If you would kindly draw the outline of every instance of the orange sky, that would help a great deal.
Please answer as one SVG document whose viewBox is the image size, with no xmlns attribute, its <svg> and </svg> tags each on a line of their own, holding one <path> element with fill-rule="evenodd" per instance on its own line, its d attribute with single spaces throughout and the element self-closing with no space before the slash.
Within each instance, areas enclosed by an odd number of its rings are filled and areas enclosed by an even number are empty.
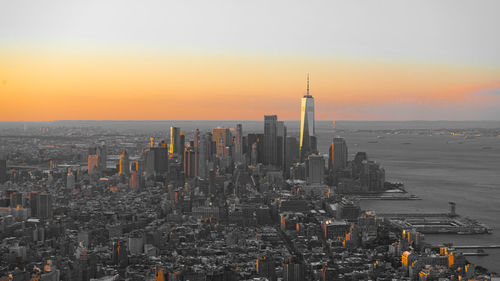
<svg viewBox="0 0 500 281">
<path fill-rule="evenodd" d="M 0 121 L 90 120 L 226 120 L 261 120 L 264 114 L 278 114 L 280 119 L 299 119 L 300 98 L 305 91 L 305 79 L 308 72 L 311 76 L 311 93 L 315 98 L 317 119 L 329 120 L 382 118 L 387 119 L 405 119 L 401 116 L 387 117 L 371 113 L 370 107 L 393 105 L 429 107 L 444 105 L 461 107 L 472 103 L 479 106 L 498 101 L 497 97 L 475 94 L 480 91 L 500 88 L 500 70 L 486 67 L 404 62 L 392 62 L 380 60 L 362 60 L 349 58 L 277 57 L 212 54 L 208 55 L 194 52 L 175 52 L 170 55 L 142 52 L 97 52 L 87 51 L 61 52 L 42 50 L 23 50 L 5 49 L 0 52 Z"/>
</svg>

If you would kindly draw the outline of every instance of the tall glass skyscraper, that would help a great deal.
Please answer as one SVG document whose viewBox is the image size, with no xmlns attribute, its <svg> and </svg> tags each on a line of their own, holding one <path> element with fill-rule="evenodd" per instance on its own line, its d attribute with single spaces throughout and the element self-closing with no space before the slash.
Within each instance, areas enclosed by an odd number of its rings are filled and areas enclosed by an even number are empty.
<svg viewBox="0 0 500 281">
<path fill-rule="evenodd" d="M 300 137 L 300 162 L 304 161 L 311 152 L 311 139 L 315 134 L 314 106 L 314 98 L 310 95 L 309 90 L 309 74 L 307 77 L 307 90 L 306 95 L 304 95 L 301 101 L 301 114 Z"/>
<path fill-rule="evenodd" d="M 277 115 L 264 115 L 264 149 L 265 153 L 264 164 L 269 165 L 277 165 Z"/>
</svg>

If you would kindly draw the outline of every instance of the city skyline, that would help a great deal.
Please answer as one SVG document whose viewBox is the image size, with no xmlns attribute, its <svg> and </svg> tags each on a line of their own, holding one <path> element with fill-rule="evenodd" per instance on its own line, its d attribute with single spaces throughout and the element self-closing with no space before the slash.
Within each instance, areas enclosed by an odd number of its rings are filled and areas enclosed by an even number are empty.
<svg viewBox="0 0 500 281">
<path fill-rule="evenodd" d="M 256 0 L 252 1 L 76 0 L 0 0 L 0 281 L 129 281 L 214 281 L 463 280 L 500 281 L 500 184 L 500 36 L 500 0 L 407 0 L 351 1 L 339 0 Z"/>
<path fill-rule="evenodd" d="M 481 5 L 471 2 L 422 3 L 416 0 L 405 4 L 394 1 L 366 4 L 333 1 L 313 3 L 294 1 L 286 4 L 275 3 L 239 6 L 222 1 L 215 4 L 203 3 L 167 3 L 152 1 L 145 8 L 131 1 L 111 1 L 105 4 L 96 2 L 70 4 L 56 1 L 26 5 L 18 1 L 6 2 L 0 14 L 0 62 L 0 121 L 94 120 L 260 120 L 262 115 L 276 113 L 283 120 L 298 120 L 296 100 L 305 93 L 304 76 L 310 72 L 313 92 L 320 105 L 316 109 L 316 120 L 500 120 L 496 105 L 500 103 L 500 68 L 498 19 L 493 11 L 498 10 L 498 1 L 484 1 Z"/>
</svg>

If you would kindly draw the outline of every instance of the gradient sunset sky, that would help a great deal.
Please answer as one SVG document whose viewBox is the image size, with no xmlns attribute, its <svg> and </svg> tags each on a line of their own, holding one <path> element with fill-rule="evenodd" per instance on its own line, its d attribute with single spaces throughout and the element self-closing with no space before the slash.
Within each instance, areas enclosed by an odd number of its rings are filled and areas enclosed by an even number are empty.
<svg viewBox="0 0 500 281">
<path fill-rule="evenodd" d="M 0 0 L 0 121 L 93 120 L 262 120 L 264 114 L 277 114 L 281 120 L 298 120 L 300 111 L 300 99 L 305 92 L 307 72 L 311 78 L 311 93 L 315 98 L 317 120 L 500 120 L 500 1 L 458 1 L 454 0 L 408 1 L 212 1 L 133 1 L 127 0 L 53 1 Z"/>
</svg>

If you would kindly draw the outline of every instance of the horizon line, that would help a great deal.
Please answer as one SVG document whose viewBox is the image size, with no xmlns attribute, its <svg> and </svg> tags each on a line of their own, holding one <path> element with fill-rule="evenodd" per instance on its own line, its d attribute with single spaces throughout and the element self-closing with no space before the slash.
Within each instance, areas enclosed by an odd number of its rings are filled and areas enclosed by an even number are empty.
<svg viewBox="0 0 500 281">
<path fill-rule="evenodd" d="M 53 122 L 175 122 L 173 121 L 182 122 L 193 122 L 197 121 L 208 122 L 229 122 L 233 121 L 254 122 L 259 122 L 264 120 L 262 119 L 166 119 L 162 120 L 148 119 L 82 119 L 62 119 L 60 120 L 14 120 L 6 121 L 0 120 L 0 123 L 19 123 L 28 122 L 32 123 Z M 325 119 L 317 120 L 316 118 L 315 122 L 500 122 L 500 120 L 488 119 L 481 119 L 473 120 L 475 119 L 463 120 L 435 119 L 410 119 L 388 120 L 377 120 L 361 119 L 355 120 L 343 119 L 337 120 Z M 300 122 L 300 119 L 281 119 L 278 121 L 287 121 L 291 122 L 293 121 Z"/>
</svg>

